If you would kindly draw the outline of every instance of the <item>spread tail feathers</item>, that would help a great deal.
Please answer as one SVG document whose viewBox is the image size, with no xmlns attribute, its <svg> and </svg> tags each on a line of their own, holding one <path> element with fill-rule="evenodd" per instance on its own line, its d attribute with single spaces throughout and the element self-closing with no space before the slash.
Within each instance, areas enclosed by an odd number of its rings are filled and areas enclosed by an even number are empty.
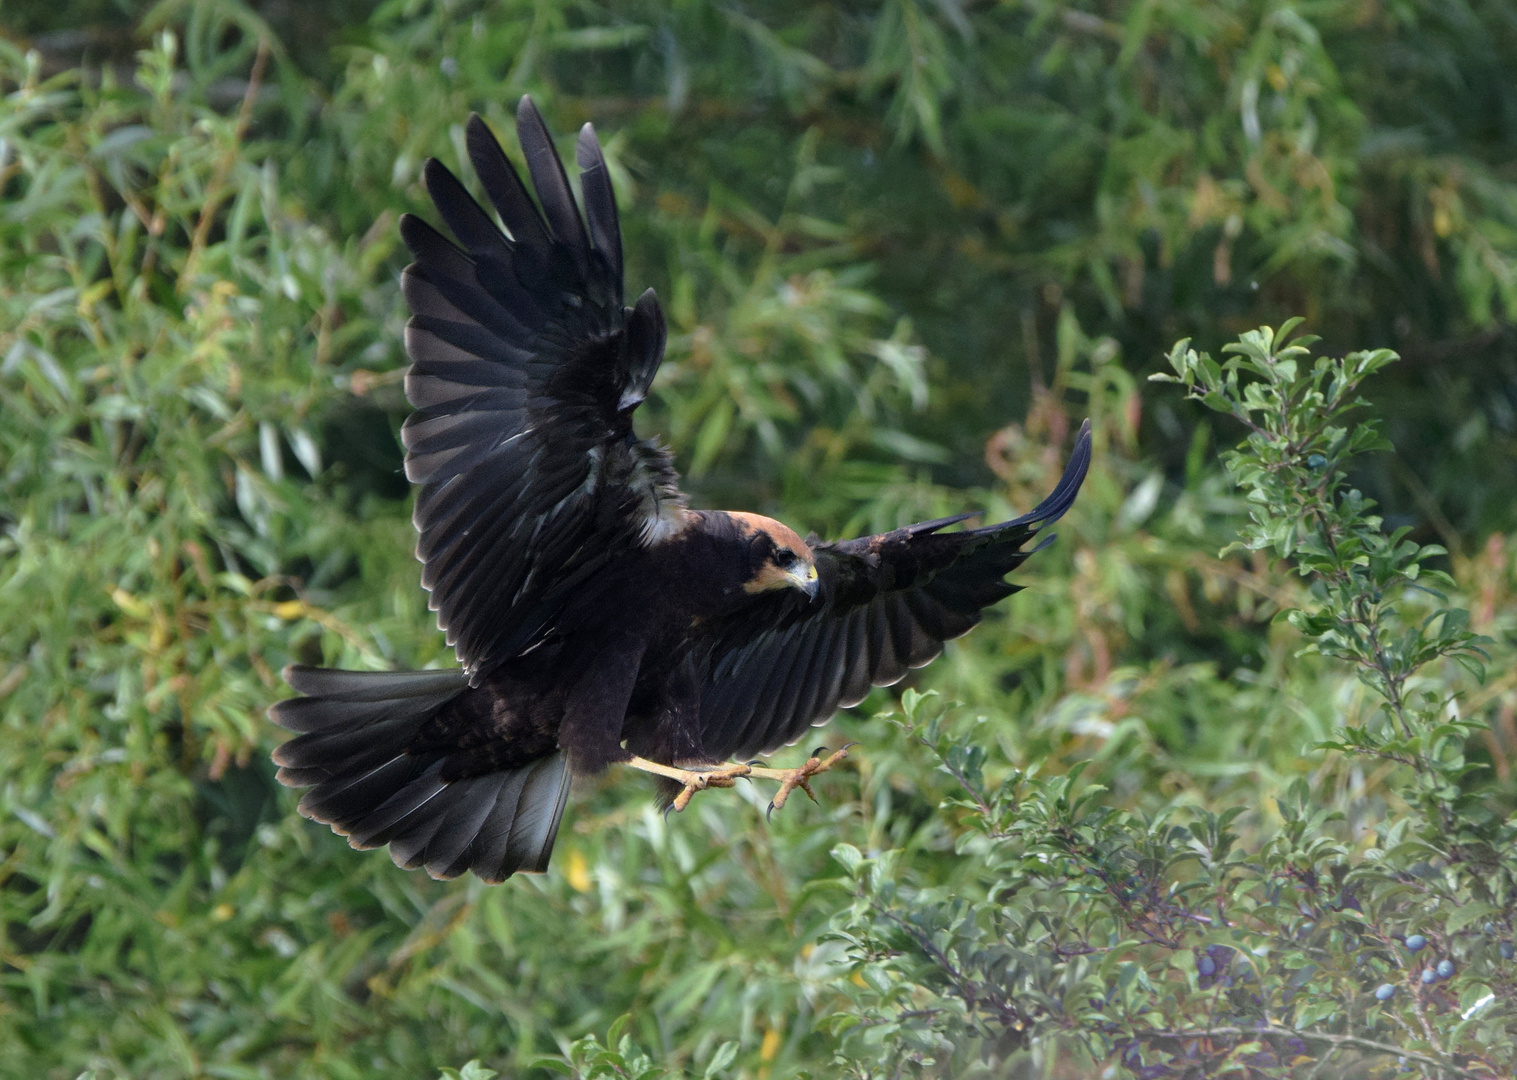
<svg viewBox="0 0 1517 1080">
<path fill-rule="evenodd" d="M 483 880 L 496 883 L 517 872 L 545 871 L 567 799 L 570 778 L 565 755 L 558 751 L 517 768 L 452 779 L 445 778 L 446 750 L 411 749 L 426 722 L 469 687 L 464 671 L 357 672 L 297 666 L 285 670 L 286 681 L 302 696 L 275 703 L 268 715 L 274 723 L 300 734 L 274 751 L 280 781 L 290 787 L 310 787 L 298 806 L 303 816 L 329 824 L 357 849 L 388 845 L 395 864 L 407 869 L 424 867 L 433 878 L 453 878 L 470 869 Z"/>
</svg>

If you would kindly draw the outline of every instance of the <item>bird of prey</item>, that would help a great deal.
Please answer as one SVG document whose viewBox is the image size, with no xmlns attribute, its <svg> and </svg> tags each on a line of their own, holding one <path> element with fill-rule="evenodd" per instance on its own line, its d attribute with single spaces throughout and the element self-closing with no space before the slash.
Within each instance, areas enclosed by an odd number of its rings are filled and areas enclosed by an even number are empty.
<svg viewBox="0 0 1517 1080">
<path fill-rule="evenodd" d="M 536 201 L 481 118 L 468 120 L 466 150 L 500 223 L 435 159 L 425 163 L 425 185 L 456 244 L 414 215 L 402 218 L 401 233 L 414 258 L 401 279 L 408 306 L 406 395 L 415 409 L 402 428 L 406 475 L 418 488 L 413 516 L 423 584 L 460 666 L 447 670 L 361 672 L 294 666 L 285 675 L 298 696 L 272 706 L 271 720 L 298 734 L 274 752 L 283 784 L 309 788 L 298 808 L 363 848 L 388 845 L 395 863 L 449 879 L 469 870 L 488 882 L 546 869 L 573 776 L 623 764 L 652 774 L 676 810 L 702 788 L 730 786 L 741 776 L 779 781 L 775 807 L 847 750 L 781 770 L 742 762 L 793 742 L 838 711 L 928 662 L 981 619 L 981 611 L 1017 590 L 1003 578 L 1028 557 L 1031 537 L 1070 508 L 1090 462 L 1089 422 L 1056 489 L 1032 512 L 1003 524 L 945 532 L 969 514 L 840 542 L 818 542 L 766 516 L 689 508 L 667 451 L 634 433 L 632 414 L 648 393 L 664 352 L 666 323 L 653 290 L 623 306 L 623 257 L 613 188 L 593 128 L 586 124 L 577 142 L 583 217 L 538 109 L 524 97 L 516 122 Z"/>
</svg>

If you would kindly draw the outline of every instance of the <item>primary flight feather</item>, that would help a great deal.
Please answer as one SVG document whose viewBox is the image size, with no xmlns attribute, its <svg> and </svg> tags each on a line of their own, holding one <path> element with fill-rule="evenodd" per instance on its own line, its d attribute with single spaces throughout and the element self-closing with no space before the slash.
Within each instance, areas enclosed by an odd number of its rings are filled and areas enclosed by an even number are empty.
<svg viewBox="0 0 1517 1080">
<path fill-rule="evenodd" d="M 1031 513 L 995 526 L 946 533 L 968 514 L 847 541 L 809 544 L 782 523 L 759 515 L 689 509 L 667 450 L 635 435 L 631 421 L 662 359 L 666 323 L 652 289 L 624 307 L 620 229 L 609 176 L 593 129 L 587 123 L 577 142 L 583 217 L 543 120 L 529 98 L 522 99 L 516 125 L 536 201 L 482 119 L 469 118 L 467 151 L 500 225 L 438 161 L 425 163 L 426 187 L 457 245 L 415 216 L 403 217 L 400 231 L 415 260 L 404 272 L 408 399 L 416 410 L 402 428 L 408 478 L 419 487 L 414 512 L 423 585 L 461 667 L 445 671 L 355 672 L 296 666 L 285 674 L 298 696 L 272 706 L 271 719 L 298 734 L 274 752 L 282 783 L 309 788 L 299 809 L 363 847 L 388 846 L 397 864 L 449 879 L 470 870 L 489 882 L 547 866 L 573 774 L 591 774 L 620 762 L 655 774 L 677 808 L 695 791 L 753 775 L 782 781 L 776 804 L 839 756 L 785 770 L 723 762 L 771 752 L 934 657 L 1016 587 L 1003 579 L 1032 553 L 1027 542 L 1072 505 L 1091 457 L 1088 422 L 1057 488 Z"/>
</svg>

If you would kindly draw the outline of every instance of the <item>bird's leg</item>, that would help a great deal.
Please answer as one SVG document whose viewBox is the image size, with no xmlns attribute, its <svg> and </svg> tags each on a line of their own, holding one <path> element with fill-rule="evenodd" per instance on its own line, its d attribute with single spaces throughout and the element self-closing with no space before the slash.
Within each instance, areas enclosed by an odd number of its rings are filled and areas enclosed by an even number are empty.
<svg viewBox="0 0 1517 1080">
<path fill-rule="evenodd" d="M 806 762 L 799 767 L 787 769 L 753 768 L 745 775 L 781 781 L 781 786 L 769 806 L 767 813 L 771 815 L 774 810 L 782 808 L 792 792 L 797 789 L 803 790 L 814 802 L 818 801 L 810 788 L 809 781 L 811 777 L 829 770 L 848 755 L 849 748 L 856 744 L 850 743 L 825 757 L 829 748 L 824 746 L 817 749 Z"/>
<path fill-rule="evenodd" d="M 696 792 L 710 788 L 729 788 L 734 786 L 737 779 L 755 777 L 780 781 L 781 787 L 769 805 L 768 812 L 782 808 L 792 792 L 797 789 L 803 790 L 813 801 L 817 801 L 809 783 L 811 777 L 829 770 L 848 755 L 851 743 L 827 756 L 827 747 L 821 747 L 801 766 L 788 769 L 765 768 L 743 763 L 730 763 L 703 768 L 690 769 L 667 765 L 635 755 L 623 763 L 636 769 L 673 780 L 683 786 L 670 805 L 674 811 L 682 811 Z"/>
<path fill-rule="evenodd" d="M 735 785 L 736 779 L 747 776 L 755 771 L 748 764 L 730 763 L 703 768 L 687 769 L 662 764 L 635 755 L 624 763 L 636 769 L 673 780 L 684 787 L 674 798 L 671 807 L 674 811 L 682 811 L 689 803 L 695 792 L 711 788 L 729 788 Z"/>
</svg>

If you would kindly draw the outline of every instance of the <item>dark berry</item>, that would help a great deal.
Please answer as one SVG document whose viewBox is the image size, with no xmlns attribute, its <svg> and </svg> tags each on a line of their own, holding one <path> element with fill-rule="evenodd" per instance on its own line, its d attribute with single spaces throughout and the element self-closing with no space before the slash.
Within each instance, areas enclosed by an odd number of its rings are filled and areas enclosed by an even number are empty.
<svg viewBox="0 0 1517 1080">
<path fill-rule="evenodd" d="M 1437 980 L 1437 974 L 1433 968 L 1429 967 L 1424 969 L 1421 974 L 1421 982 L 1424 984 L 1430 984 Z"/>
<path fill-rule="evenodd" d="M 1199 973 L 1204 976 L 1210 976 L 1214 974 L 1216 970 L 1216 963 L 1210 956 L 1202 956 L 1197 963 L 1197 969 Z"/>
<path fill-rule="evenodd" d="M 1427 944 L 1427 940 L 1423 935 L 1417 934 L 1409 935 L 1405 940 L 1405 945 L 1411 951 L 1416 952 L 1422 950 Z"/>
<path fill-rule="evenodd" d="M 1452 961 L 1446 959 L 1439 962 L 1436 969 L 1438 977 L 1444 979 L 1450 978 L 1455 972 L 1455 966 Z"/>
<path fill-rule="evenodd" d="M 1394 996 L 1395 988 L 1391 983 L 1383 983 L 1374 992 L 1376 998 L 1381 1001 L 1388 1001 Z"/>
</svg>

